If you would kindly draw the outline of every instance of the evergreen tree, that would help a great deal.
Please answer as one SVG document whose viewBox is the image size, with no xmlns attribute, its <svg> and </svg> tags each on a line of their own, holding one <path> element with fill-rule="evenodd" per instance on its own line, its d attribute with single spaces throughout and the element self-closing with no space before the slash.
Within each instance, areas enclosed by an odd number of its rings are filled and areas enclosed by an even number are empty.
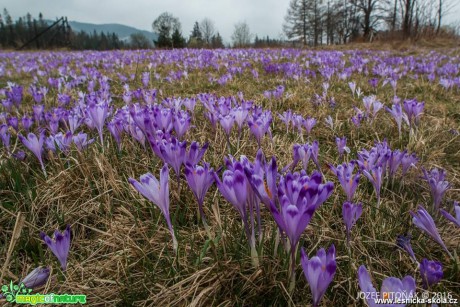
<svg viewBox="0 0 460 307">
<path fill-rule="evenodd" d="M 175 48 L 184 48 L 186 44 L 185 42 L 185 38 L 182 35 L 179 29 L 176 28 L 173 33 L 172 36 L 171 41 L 172 39 L 172 47 Z"/>
<path fill-rule="evenodd" d="M 194 24 L 193 31 L 192 29 L 191 37 L 196 38 L 198 40 L 202 40 L 202 35 L 199 24 L 197 21 Z"/>
<path fill-rule="evenodd" d="M 211 42 L 212 40 L 211 46 L 212 44 L 212 48 L 224 48 L 224 46 L 223 42 L 222 37 L 221 37 L 219 32 L 217 32 L 217 34 L 213 36 Z"/>
<path fill-rule="evenodd" d="M 188 46 L 192 48 L 201 48 L 203 44 L 203 40 L 202 35 L 199 24 L 198 22 L 195 22 L 193 29 L 188 42 Z"/>
</svg>

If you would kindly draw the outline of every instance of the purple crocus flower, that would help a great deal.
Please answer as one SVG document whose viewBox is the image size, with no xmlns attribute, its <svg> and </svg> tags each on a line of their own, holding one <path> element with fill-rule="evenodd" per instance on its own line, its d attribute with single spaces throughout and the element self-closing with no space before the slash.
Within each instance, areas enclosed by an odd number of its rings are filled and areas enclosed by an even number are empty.
<svg viewBox="0 0 460 307">
<path fill-rule="evenodd" d="M 231 112 L 238 127 L 238 128 L 240 132 L 242 128 L 244 123 L 245 123 L 248 116 L 248 110 L 245 108 L 241 106 L 232 109 Z"/>
<path fill-rule="evenodd" d="M 406 152 L 401 160 L 402 170 L 402 176 L 406 176 L 405 175 L 408 171 L 410 167 L 417 167 L 415 166 L 419 159 L 416 157 L 415 153 L 411 154 L 407 153 Z"/>
<path fill-rule="evenodd" d="M 431 195 L 433 199 L 433 204 L 436 211 L 438 210 L 445 192 L 449 189 L 450 185 L 448 181 L 445 178 L 446 174 L 445 170 L 441 169 L 434 168 L 428 173 L 426 169 L 422 169 L 424 174 L 424 179 L 429 183 Z"/>
<path fill-rule="evenodd" d="M 306 130 L 308 135 L 311 133 L 312 128 L 316 125 L 317 121 L 315 118 L 308 117 L 303 123 L 304 126 Z"/>
<path fill-rule="evenodd" d="M 292 124 L 294 128 L 297 128 L 299 134 L 303 137 L 302 127 L 303 127 L 306 121 L 305 120 L 302 116 L 294 113 L 292 116 Z"/>
<path fill-rule="evenodd" d="M 343 204 L 342 209 L 342 214 L 344 222 L 346 226 L 347 238 L 347 243 L 349 243 L 350 238 L 350 234 L 352 226 L 354 225 L 361 215 L 362 213 L 362 203 L 354 204 L 348 201 Z"/>
<path fill-rule="evenodd" d="M 54 134 L 58 133 L 59 129 L 59 121 L 57 120 L 51 120 L 48 122 L 49 128 L 51 133 Z"/>
<path fill-rule="evenodd" d="M 312 144 L 308 143 L 303 145 L 299 144 L 294 144 L 293 149 L 293 161 L 291 167 L 292 171 L 297 165 L 300 160 L 304 170 L 307 170 L 309 160 L 312 159 L 316 166 L 319 171 L 321 170 L 318 159 L 319 149 L 319 143 L 315 140 Z"/>
<path fill-rule="evenodd" d="M 29 131 L 30 127 L 32 126 L 33 122 L 32 118 L 31 118 L 26 115 L 25 115 L 21 118 L 21 122 L 23 127 L 26 131 Z"/>
<path fill-rule="evenodd" d="M 78 128 L 82 124 L 83 120 L 78 114 L 79 113 L 73 112 L 71 110 L 67 116 L 67 118 L 69 129 L 72 133 L 76 133 L 75 132 Z"/>
<path fill-rule="evenodd" d="M 249 127 L 251 132 L 255 137 L 258 143 L 259 149 L 261 146 L 261 140 L 264 135 L 268 132 L 270 133 L 270 125 L 272 120 L 271 113 L 267 111 L 261 114 L 262 115 L 257 116 L 253 114 L 253 116 L 249 117 L 248 122 Z"/>
<path fill-rule="evenodd" d="M 420 273 L 422 277 L 423 287 L 424 289 L 428 289 L 431 286 L 439 282 L 443 277 L 443 268 L 441 263 L 437 261 L 432 261 L 425 258 L 424 258 L 420 264 Z"/>
<path fill-rule="evenodd" d="M 105 124 L 105 121 L 108 115 L 108 104 L 106 103 L 101 103 L 97 104 L 93 103 L 94 104 L 89 105 L 87 109 L 89 117 L 94 125 L 98 131 L 101 144 L 102 147 L 104 147 L 103 138 L 103 128 Z"/>
<path fill-rule="evenodd" d="M 245 172 L 248 179 L 254 191 L 262 202 L 269 208 L 271 202 L 275 203 L 277 194 L 277 187 L 276 182 L 278 174 L 276 158 L 272 156 L 271 163 L 266 164 L 260 160 L 261 168 L 259 172 L 245 168 Z M 260 148 L 257 157 L 257 158 L 263 155 L 263 154 Z"/>
<path fill-rule="evenodd" d="M 407 152 L 405 151 L 401 152 L 400 150 L 396 150 L 392 151 L 388 160 L 387 161 L 388 168 L 390 177 L 394 177 L 394 174 L 395 176 L 397 170 L 401 164 L 403 159 Z"/>
<path fill-rule="evenodd" d="M 379 81 L 379 79 L 375 78 L 371 78 L 373 79 L 369 79 L 368 82 L 370 86 L 374 89 L 376 89 L 378 85 Z"/>
<path fill-rule="evenodd" d="M 332 281 L 335 275 L 337 267 L 335 251 L 333 243 L 327 252 L 322 247 L 317 253 L 317 255 L 309 259 L 303 247 L 301 250 L 301 263 L 305 277 L 309 283 L 313 299 L 313 306 L 318 306 L 327 289 Z"/>
<path fill-rule="evenodd" d="M 178 245 L 174 232 L 170 217 L 169 208 L 170 204 L 169 197 L 169 169 L 167 164 L 165 164 L 162 169 L 160 175 L 160 182 L 150 172 L 140 176 L 140 182 L 132 178 L 129 178 L 128 181 L 132 184 L 135 189 L 150 201 L 159 207 L 165 219 L 173 240 L 173 248 L 176 253 Z"/>
<path fill-rule="evenodd" d="M 171 109 L 169 108 L 162 108 L 156 112 L 155 113 L 155 117 L 158 127 L 166 133 L 170 133 L 172 131 L 173 127 L 173 113 Z"/>
<path fill-rule="evenodd" d="M 181 139 L 183 135 L 187 132 L 190 127 L 191 120 L 191 116 L 185 111 L 180 111 L 176 113 L 175 113 L 174 117 L 173 126 L 175 131 L 178 138 Z"/>
<path fill-rule="evenodd" d="M 349 163 L 344 163 L 335 167 L 331 165 L 330 168 L 335 174 L 337 176 L 340 183 L 344 191 L 347 195 L 347 201 L 351 202 L 358 185 L 360 177 L 360 173 L 359 172 L 353 175 L 353 171 L 355 167 L 356 163 L 351 162 Z"/>
<path fill-rule="evenodd" d="M 307 176 L 303 170 L 301 173 L 289 173 L 284 177 L 280 178 L 278 193 L 278 197 L 280 204 L 280 209 L 272 202 L 270 204 L 270 210 L 274 219 L 278 226 L 286 235 L 289 239 L 291 256 L 291 273 L 294 274 L 294 269 L 296 250 L 301 235 L 304 231 L 309 223 L 314 213 L 330 196 L 333 190 L 333 182 L 328 182 L 322 185 L 322 175 L 318 172 L 313 172 L 312 176 Z"/>
<path fill-rule="evenodd" d="M 213 175 L 214 173 L 213 169 L 210 167 L 208 163 L 203 163 L 204 167 L 199 165 L 192 166 L 186 165 L 185 172 L 186 179 L 188 184 L 195 196 L 198 202 L 200 219 L 201 219 L 205 222 L 203 207 L 204 199 L 206 193 L 211 186 L 215 180 Z"/>
<path fill-rule="evenodd" d="M 58 148 L 59 148 L 59 150 L 65 154 L 68 154 L 72 141 L 73 140 L 72 135 L 70 131 L 68 131 L 65 135 L 61 132 L 55 135 L 48 138 L 53 144 L 54 149 Z M 54 150 L 53 149 L 49 148 L 52 150 Z"/>
<path fill-rule="evenodd" d="M 55 230 L 54 236 L 54 240 L 53 240 L 43 232 L 40 233 L 40 236 L 45 243 L 52 252 L 58 259 L 61 265 L 62 270 L 65 271 L 67 267 L 67 260 L 70 247 L 71 235 L 71 230 L 70 225 L 67 225 L 66 229 L 62 234 L 59 230 Z"/>
<path fill-rule="evenodd" d="M 10 89 L 10 91 L 6 91 L 5 93 L 7 97 L 7 98 L 11 99 L 14 104 L 19 108 L 19 106 L 23 98 L 23 87 L 13 83 L 9 83 L 8 86 Z"/>
<path fill-rule="evenodd" d="M 26 156 L 25 152 L 21 150 L 20 150 L 16 152 L 11 155 L 16 159 L 21 161 L 25 160 Z"/>
<path fill-rule="evenodd" d="M 419 118 L 423 112 L 425 103 L 424 102 L 420 102 L 420 104 L 416 99 L 412 99 L 410 100 L 404 100 L 403 107 L 411 124 L 417 124 L 419 120 Z"/>
<path fill-rule="evenodd" d="M 423 206 L 419 205 L 416 213 L 410 211 L 411 216 L 413 217 L 413 222 L 417 227 L 423 231 L 428 235 L 435 241 L 442 246 L 444 250 L 448 253 L 451 258 L 452 256 L 450 252 L 449 252 L 440 235 L 433 219 L 429 213 L 425 210 Z"/>
<path fill-rule="evenodd" d="M 115 120 L 113 120 L 107 123 L 107 128 L 114 138 L 117 144 L 118 151 L 121 151 L 122 147 L 121 141 L 121 137 L 123 130 L 121 130 L 119 129 L 119 125 L 116 124 Z"/>
<path fill-rule="evenodd" d="M 338 150 L 340 156 L 342 156 L 344 152 L 350 153 L 350 149 L 346 146 L 347 138 L 345 137 L 341 137 L 343 138 L 336 137 L 336 139 L 335 139 Z"/>
<path fill-rule="evenodd" d="M 139 127 L 135 125 L 129 125 L 128 131 L 131 136 L 141 144 L 144 148 L 145 150 L 145 135 Z"/>
<path fill-rule="evenodd" d="M 13 104 L 12 100 L 7 98 L 8 99 L 2 99 L 2 106 L 7 110 L 5 111 L 11 112 L 13 105 Z"/>
<path fill-rule="evenodd" d="M 29 89 L 29 91 L 33 98 L 36 103 L 40 103 L 43 99 L 44 98 L 44 94 L 40 89 L 36 87 L 31 85 Z"/>
<path fill-rule="evenodd" d="M 380 203 L 380 194 L 382 183 L 383 167 L 381 166 L 374 166 L 369 170 L 363 169 L 362 171 L 363 173 L 368 179 L 372 184 L 376 193 L 377 201 L 377 207 L 379 207 Z"/>
<path fill-rule="evenodd" d="M 32 106 L 32 107 L 34 115 L 34 120 L 37 124 L 41 121 L 43 117 L 44 105 L 36 105 Z"/>
<path fill-rule="evenodd" d="M 18 131 L 19 123 L 18 118 L 16 117 L 9 117 L 7 121 L 8 125 L 14 129 L 16 131 Z"/>
<path fill-rule="evenodd" d="M 386 109 L 393 117 L 397 124 L 398 128 L 399 135 L 401 138 L 401 127 L 403 119 L 409 126 L 409 121 L 406 113 L 403 112 L 402 109 L 401 105 L 398 103 L 394 103 L 396 104 L 393 104 L 391 109 L 387 107 L 386 108 Z"/>
<path fill-rule="evenodd" d="M 4 124 L 3 124 L 1 125 L 0 126 L 0 138 L 2 141 L 3 146 L 7 149 L 8 153 L 10 150 L 10 141 L 11 135 L 8 129 L 8 125 Z"/>
<path fill-rule="evenodd" d="M 72 138 L 73 141 L 79 151 L 83 151 L 87 146 L 94 142 L 94 139 L 92 139 L 88 140 L 87 135 L 86 133 L 81 132 L 76 135 L 73 135 Z"/>
<path fill-rule="evenodd" d="M 362 120 L 364 117 L 364 115 L 360 113 L 356 114 L 355 116 L 351 117 L 351 119 L 352 123 L 356 126 L 355 127 L 359 128 Z"/>
<path fill-rule="evenodd" d="M 332 130 L 334 130 L 334 123 L 332 117 L 329 115 L 325 120 L 325 121 L 327 125 Z"/>
<path fill-rule="evenodd" d="M 233 161 L 228 160 L 227 163 L 228 169 L 223 172 L 222 182 L 216 172 L 213 174 L 219 191 L 227 201 L 231 203 L 238 212 L 243 222 L 245 232 L 251 251 L 251 256 L 253 264 L 256 268 L 258 265 L 258 255 L 256 247 L 254 228 L 254 209 L 258 210 L 258 203 L 254 194 L 250 188 L 248 181 L 244 173 L 243 164 L 237 161 Z M 250 214 L 248 215 L 247 209 L 249 206 Z"/>
<path fill-rule="evenodd" d="M 233 126 L 235 121 L 235 117 L 233 115 L 229 114 L 224 116 L 219 116 L 219 120 L 221 125 L 225 132 L 227 136 L 227 138 L 230 136 L 231 130 Z"/>
<path fill-rule="evenodd" d="M 413 250 L 410 242 L 411 238 L 411 236 L 410 235 L 404 236 L 406 235 L 398 235 L 396 241 L 397 246 L 401 248 L 407 252 L 414 261 L 417 261 Z"/>
<path fill-rule="evenodd" d="M 143 72 L 142 75 L 141 80 L 143 84 L 144 87 L 147 88 L 149 84 L 150 80 L 150 72 Z"/>
<path fill-rule="evenodd" d="M 247 181 L 242 166 L 238 163 L 236 169 L 232 170 L 225 170 L 222 176 L 222 182 L 217 174 L 218 173 L 214 173 L 214 177 L 218 188 L 220 192 L 228 202 L 230 202 L 239 213 L 243 221 L 247 225 L 247 215 L 245 207 L 248 195 L 248 190 Z"/>
<path fill-rule="evenodd" d="M 372 116 L 374 119 L 378 111 L 383 108 L 383 104 L 379 101 L 378 101 L 376 96 L 374 95 L 369 96 L 363 97 L 363 103 L 366 110 L 366 116 L 368 117 Z"/>
<path fill-rule="evenodd" d="M 23 283 L 26 288 L 31 289 L 37 288 L 41 286 L 45 285 L 48 280 L 50 274 L 50 270 L 49 267 L 42 267 L 40 266 L 31 271 L 26 277 L 19 282 L 19 284 Z"/>
<path fill-rule="evenodd" d="M 361 265 L 358 270 L 358 279 L 361 292 L 364 292 L 368 298 L 366 298 L 367 304 L 371 307 L 377 307 L 382 305 L 377 304 L 376 299 L 392 299 L 396 298 L 394 293 L 399 293 L 400 297 L 409 298 L 413 297 L 415 293 L 416 289 L 415 281 L 413 277 L 408 275 L 401 280 L 395 277 L 389 277 L 383 280 L 380 293 L 375 289 L 372 283 L 371 278 L 365 266 Z"/>
<path fill-rule="evenodd" d="M 179 183 L 180 175 L 180 171 L 181 165 L 185 162 L 186 154 L 186 149 L 187 145 L 186 141 L 182 142 L 179 141 L 175 138 L 171 138 L 170 142 L 165 141 L 161 142 L 159 147 L 161 154 L 161 158 L 173 168 L 175 172 Z"/>
<path fill-rule="evenodd" d="M 282 114 L 278 114 L 278 116 L 283 123 L 284 123 L 286 127 L 286 131 L 288 131 L 289 125 L 292 120 L 293 112 L 289 109 Z"/>
<path fill-rule="evenodd" d="M 42 154 L 45 136 L 44 135 L 44 131 L 42 131 L 37 139 L 37 136 L 33 133 L 28 133 L 27 138 L 23 136 L 21 135 L 23 134 L 18 134 L 18 137 L 21 141 L 37 158 L 38 159 L 45 176 L 46 177 L 47 176 L 42 157 Z"/>
<path fill-rule="evenodd" d="M 209 145 L 209 143 L 205 143 L 200 149 L 200 144 L 194 141 L 191 144 L 188 152 L 186 152 L 184 164 L 191 166 L 194 166 L 198 164 L 202 159 Z"/>
<path fill-rule="evenodd" d="M 356 83 L 354 82 L 349 82 L 348 84 L 354 98 L 355 95 L 356 89 Z"/>
<path fill-rule="evenodd" d="M 443 209 L 440 209 L 441 214 L 447 219 L 453 223 L 458 227 L 460 227 L 460 206 L 458 202 L 456 200 L 453 205 L 454 207 L 455 215 L 456 217 L 454 218 L 453 216 Z"/>
</svg>

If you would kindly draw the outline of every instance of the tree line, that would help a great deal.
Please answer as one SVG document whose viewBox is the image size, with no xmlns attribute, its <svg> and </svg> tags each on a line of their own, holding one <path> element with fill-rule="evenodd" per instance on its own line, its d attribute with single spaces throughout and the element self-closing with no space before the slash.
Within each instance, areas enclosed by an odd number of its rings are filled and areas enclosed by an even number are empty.
<svg viewBox="0 0 460 307">
<path fill-rule="evenodd" d="M 168 12 L 164 12 L 158 16 L 152 24 L 152 28 L 154 32 L 158 33 L 158 38 L 155 42 L 155 46 L 161 48 L 182 48 L 186 47 L 195 48 L 223 48 L 224 46 L 222 38 L 211 19 L 205 17 L 201 22 L 195 21 L 192 31 L 188 39 L 183 36 L 179 19 Z"/>
<path fill-rule="evenodd" d="M 152 30 L 159 34 L 158 39 L 154 42 L 156 47 L 163 48 L 225 48 L 223 40 L 213 21 L 209 18 L 205 18 L 200 21 L 196 21 L 188 38 L 183 36 L 179 19 L 168 12 L 164 12 L 157 17 L 152 24 Z M 233 33 L 231 38 L 233 47 L 241 48 L 242 47 L 254 47 L 258 48 L 267 47 L 278 47 L 284 45 L 283 40 L 274 39 L 269 37 L 261 38 L 252 34 L 246 21 L 235 23 Z"/>
<path fill-rule="evenodd" d="M 285 18 L 283 30 L 289 40 L 305 45 L 315 46 L 323 44 L 344 44 L 354 40 L 373 41 L 377 36 L 395 39 L 417 39 L 421 37 L 431 37 L 449 34 L 454 34 L 455 30 L 443 27 L 443 19 L 453 6 L 455 0 L 291 0 Z"/>
<path fill-rule="evenodd" d="M 458 29 L 443 26 L 444 18 L 454 6 L 454 0 L 290 0 L 283 27 L 287 39 L 274 39 L 267 36 L 262 38 L 251 33 L 249 26 L 245 21 L 236 23 L 231 38 L 233 47 L 254 47 L 258 48 L 286 46 L 292 44 L 314 46 L 326 44 L 345 44 L 355 40 L 372 41 L 376 39 L 417 39 L 421 37 L 454 36 L 458 34 Z M 43 19 L 41 12 L 37 19 L 28 14 L 14 21 L 5 8 L 0 16 L 0 48 L 11 48 L 18 49 L 22 47 L 41 49 L 60 48 L 68 48 L 78 50 L 144 49 L 153 47 L 164 48 L 225 48 L 223 40 L 213 21 L 209 17 L 195 22 L 189 37 L 184 37 L 179 19 L 168 12 L 161 13 L 152 24 L 152 30 L 159 35 L 156 41 L 151 41 L 141 33 L 132 33 L 128 39 L 120 39 L 116 33 L 92 32 L 73 32 L 64 16 L 52 23 Z"/>
<path fill-rule="evenodd" d="M 7 9 L 3 9 L 3 14 L 0 14 L 0 48 L 7 49 L 18 49 L 22 47 L 29 49 L 43 49 L 66 48 L 77 50 L 103 50 L 141 48 L 150 48 L 153 44 L 145 36 L 140 33 L 136 33 L 131 35 L 129 40 L 121 40 L 116 33 L 112 33 L 98 32 L 94 31 L 89 33 L 84 31 L 78 32 L 73 31 L 67 22 L 67 19 L 63 17 L 53 22 L 48 21 L 44 19 L 42 13 L 39 14 L 38 19 L 34 18 L 28 13 L 14 21 Z"/>
</svg>

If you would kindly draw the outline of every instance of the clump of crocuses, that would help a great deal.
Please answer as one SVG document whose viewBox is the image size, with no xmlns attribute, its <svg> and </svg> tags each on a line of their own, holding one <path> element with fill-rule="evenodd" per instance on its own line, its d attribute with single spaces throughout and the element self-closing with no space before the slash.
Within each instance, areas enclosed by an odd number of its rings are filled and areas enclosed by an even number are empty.
<svg viewBox="0 0 460 307">
<path fill-rule="evenodd" d="M 242 163 L 233 159 L 231 156 L 227 161 L 227 167 L 228 169 L 223 172 L 222 181 L 216 173 L 214 173 L 215 181 L 219 191 L 226 200 L 231 203 L 238 212 L 242 220 L 251 251 L 251 256 L 253 264 L 256 268 L 258 265 L 258 254 L 256 248 L 255 236 L 253 231 L 254 227 L 254 207 L 259 204 L 254 203 L 253 193 L 250 189 L 250 185 L 244 171 L 244 167 Z M 248 207 L 250 210 L 249 216 L 247 211 Z"/>
<path fill-rule="evenodd" d="M 321 248 L 317 253 L 317 255 L 309 259 L 303 247 L 301 250 L 301 263 L 305 277 L 309 284 L 312 293 L 313 301 L 313 306 L 318 306 L 327 289 L 332 281 L 335 275 L 337 267 L 335 251 L 335 247 L 333 243 L 326 253 L 325 248 Z"/>
<path fill-rule="evenodd" d="M 278 226 L 289 240 L 289 244 L 291 256 L 291 289 L 294 287 L 296 254 L 298 243 L 302 234 L 306 228 L 317 209 L 329 198 L 332 193 L 334 185 L 330 182 L 322 183 L 322 175 L 318 172 L 313 172 L 311 176 L 306 175 L 305 171 L 298 173 L 287 173 L 286 176 L 280 178 L 278 190 L 279 204 L 279 208 L 271 201 L 270 210 Z"/>
</svg>

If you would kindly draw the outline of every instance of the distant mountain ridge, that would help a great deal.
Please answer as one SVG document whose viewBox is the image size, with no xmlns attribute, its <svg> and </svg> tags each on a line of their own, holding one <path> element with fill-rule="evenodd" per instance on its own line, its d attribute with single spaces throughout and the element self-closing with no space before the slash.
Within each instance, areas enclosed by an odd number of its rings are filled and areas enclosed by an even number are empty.
<svg viewBox="0 0 460 307">
<path fill-rule="evenodd" d="M 67 21 L 74 32 L 79 32 L 83 31 L 88 33 L 92 33 L 95 31 L 98 33 L 102 32 L 107 33 L 115 33 L 121 40 L 125 41 L 129 40 L 129 35 L 136 33 L 140 33 L 144 35 L 149 41 L 156 41 L 158 37 L 158 34 L 144 30 L 141 30 L 133 27 L 115 23 L 111 24 L 97 24 L 87 23 L 75 21 Z M 55 21 L 49 20 L 48 23 L 51 23 Z"/>
</svg>

